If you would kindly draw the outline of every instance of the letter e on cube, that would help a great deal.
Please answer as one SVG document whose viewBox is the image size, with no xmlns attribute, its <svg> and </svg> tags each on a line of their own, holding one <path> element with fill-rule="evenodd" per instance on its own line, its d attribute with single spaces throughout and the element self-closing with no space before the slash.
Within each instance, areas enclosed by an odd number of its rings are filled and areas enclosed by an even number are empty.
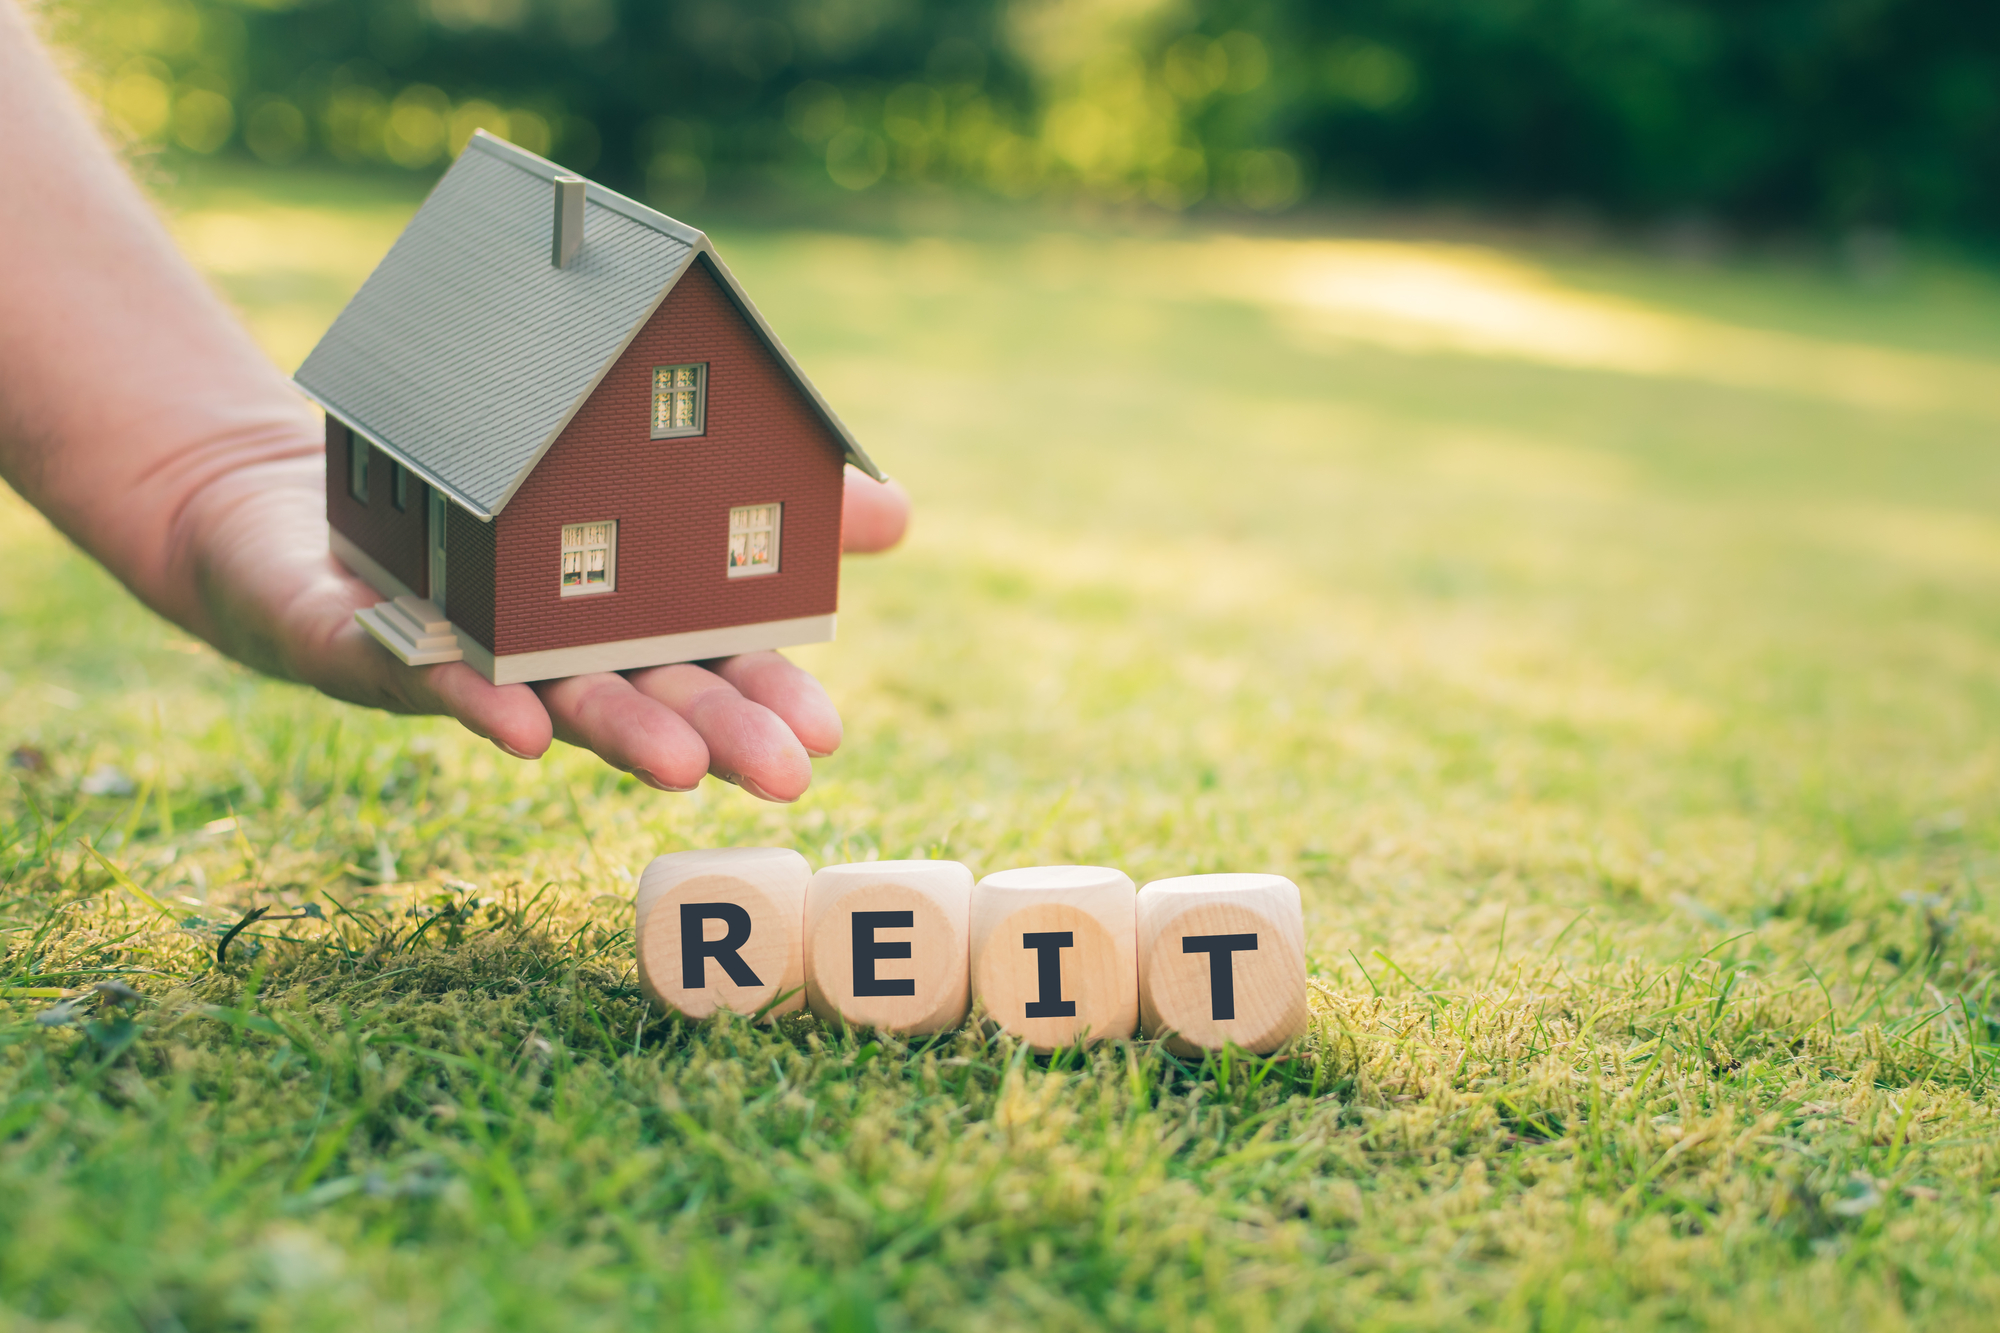
<svg viewBox="0 0 2000 1333">
<path fill-rule="evenodd" d="M 964 1021 L 969 1005 L 968 968 L 968 919 L 972 877 L 965 865 L 950 861 L 904 860 L 826 866 L 813 875 L 807 891 L 805 917 L 807 1002 L 815 1014 L 831 1024 L 864 1026 L 905 1035 L 922 1035 L 951 1029 Z"/>
</svg>

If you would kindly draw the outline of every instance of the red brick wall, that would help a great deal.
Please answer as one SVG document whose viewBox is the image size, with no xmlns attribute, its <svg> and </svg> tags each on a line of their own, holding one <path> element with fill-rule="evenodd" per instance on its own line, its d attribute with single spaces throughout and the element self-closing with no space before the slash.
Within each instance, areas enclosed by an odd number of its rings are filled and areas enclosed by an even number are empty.
<svg viewBox="0 0 2000 1333">
<path fill-rule="evenodd" d="M 698 261 L 640 333 L 495 522 L 497 549 L 493 651 L 509 654 L 832 613 L 837 603 L 843 457 L 839 446 L 702 261 Z M 709 364 L 705 435 L 693 438 L 649 439 L 651 371 L 656 365 L 704 362 Z M 564 524 L 617 520 L 616 591 L 568 598 L 559 596 L 560 530 Z M 728 510 L 734 506 L 783 503 L 779 572 L 734 580 L 726 576 Z M 458 551 L 454 545 L 446 587 L 453 620 L 471 629 L 458 615 Z"/>
<path fill-rule="evenodd" d="M 378 451 L 370 458 L 367 505 L 353 499 L 348 487 L 350 431 L 330 415 L 326 421 L 326 482 L 328 523 L 421 596 L 428 594 L 425 522 L 428 486 L 412 474 L 407 480 L 407 508 L 400 513 L 393 505 L 393 461 Z"/>
</svg>

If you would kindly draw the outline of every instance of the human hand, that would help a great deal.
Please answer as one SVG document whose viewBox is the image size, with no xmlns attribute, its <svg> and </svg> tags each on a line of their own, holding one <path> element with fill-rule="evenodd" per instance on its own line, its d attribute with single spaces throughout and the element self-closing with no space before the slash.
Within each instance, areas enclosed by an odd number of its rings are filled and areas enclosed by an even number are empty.
<svg viewBox="0 0 2000 1333">
<path fill-rule="evenodd" d="M 329 554 L 322 425 L 172 244 L 152 210 L 75 105 L 12 3 L 0 3 L 0 177 L 37 182 L 40 188 L 0 190 L 0 237 L 10 254 L 33 256 L 0 282 L 0 476 L 156 611 L 244 663 L 352 702 L 409 713 L 448 714 L 510 754 L 533 759 L 558 738 L 585 747 L 658 789 L 687 790 L 709 771 L 769 800 L 795 800 L 811 782 L 810 757 L 831 753 L 842 739 L 839 716 L 819 684 L 775 652 L 753 653 L 717 662 L 495 687 L 463 662 L 416 668 L 397 662 L 353 618 L 380 597 Z M 873 552 L 896 544 L 908 519 L 907 494 L 848 469 L 843 519 L 844 549 Z"/>
<path fill-rule="evenodd" d="M 842 740 L 839 715 L 818 681 L 774 651 L 623 673 L 595 673 L 533 684 L 493 685 L 464 662 L 412 668 L 396 660 L 355 621 L 355 612 L 382 600 L 379 593 L 340 564 L 328 551 L 323 460 L 307 455 L 246 466 L 213 479 L 182 511 L 180 546 L 203 613 L 194 627 L 225 653 L 270 674 L 301 681 L 339 699 L 398 712 L 449 715 L 516 758 L 536 759 L 555 738 L 595 751 L 609 764 L 660 790 L 689 791 L 708 772 L 769 801 L 795 801 L 811 782 L 810 758 L 831 754 Z M 883 551 L 901 539 L 910 502 L 900 485 L 876 483 L 849 467 L 843 509 L 843 548 L 851 552 Z"/>
</svg>

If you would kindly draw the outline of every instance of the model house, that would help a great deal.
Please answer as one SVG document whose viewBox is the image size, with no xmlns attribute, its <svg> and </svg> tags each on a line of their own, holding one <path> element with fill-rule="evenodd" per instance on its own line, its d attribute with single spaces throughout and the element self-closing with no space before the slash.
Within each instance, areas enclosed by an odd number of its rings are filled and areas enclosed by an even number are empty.
<svg viewBox="0 0 2000 1333">
<path fill-rule="evenodd" d="M 837 600 L 844 461 L 882 476 L 779 342 L 702 233 L 480 131 L 297 372 L 296 384 L 326 410 L 328 520 L 334 554 L 386 599 L 357 617 L 388 650 L 411 665 L 464 659 L 496 684 L 695 660 L 832 638 Z"/>
</svg>

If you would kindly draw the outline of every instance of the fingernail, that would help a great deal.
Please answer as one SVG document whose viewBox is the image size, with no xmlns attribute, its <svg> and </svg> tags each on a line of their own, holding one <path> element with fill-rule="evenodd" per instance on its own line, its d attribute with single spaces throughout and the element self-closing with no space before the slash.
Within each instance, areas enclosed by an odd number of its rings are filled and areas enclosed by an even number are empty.
<svg viewBox="0 0 2000 1333">
<path fill-rule="evenodd" d="M 539 757 L 518 750 L 497 738 L 493 738 L 492 743 L 505 754 L 518 759 L 529 761 L 533 761 Z"/>
<path fill-rule="evenodd" d="M 673 793 L 683 793 L 694 790 L 693 786 L 678 787 L 667 784 L 659 779 L 647 770 L 636 768 L 630 771 L 633 776 L 644 784 L 656 790 Z"/>
<path fill-rule="evenodd" d="M 823 758 L 830 757 L 832 751 L 819 751 L 807 747 L 807 752 L 810 758 Z"/>
<path fill-rule="evenodd" d="M 716 773 L 716 776 L 739 787 L 760 799 L 774 803 L 787 804 L 793 803 L 797 798 L 780 798 L 771 794 L 750 779 L 740 774 Z"/>
</svg>

